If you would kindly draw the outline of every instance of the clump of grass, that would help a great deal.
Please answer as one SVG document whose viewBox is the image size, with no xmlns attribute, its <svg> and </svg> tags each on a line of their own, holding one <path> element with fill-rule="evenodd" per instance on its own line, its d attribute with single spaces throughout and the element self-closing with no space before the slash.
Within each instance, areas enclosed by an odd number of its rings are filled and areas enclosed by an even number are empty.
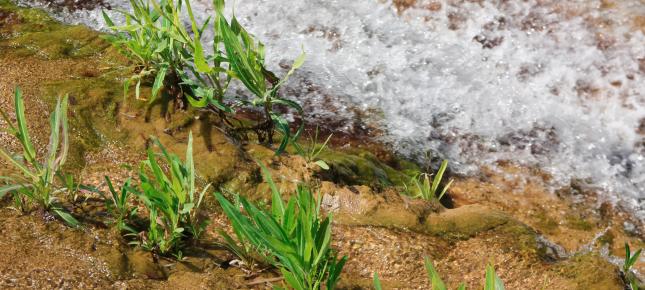
<svg viewBox="0 0 645 290">
<path fill-rule="evenodd" d="M 444 160 L 441 164 L 439 169 L 432 180 L 430 180 L 430 175 L 426 173 L 419 174 L 412 177 L 409 184 L 405 184 L 405 192 L 409 195 L 427 200 L 441 200 L 454 180 L 450 180 L 439 192 L 439 188 L 443 178 L 446 168 L 447 170 L 448 161 Z"/>
<path fill-rule="evenodd" d="M 262 167 L 265 179 L 270 185 L 272 196 L 271 211 L 260 208 L 241 197 L 239 199 L 244 211 L 232 203 L 219 193 L 216 193 L 216 197 L 230 221 L 237 235 L 241 237 L 261 252 L 266 253 L 271 263 L 280 269 L 286 284 L 295 289 L 320 289 L 324 286 L 328 289 L 334 289 L 347 257 L 338 259 L 331 247 L 331 215 L 321 218 L 320 207 L 320 198 L 315 198 L 311 191 L 306 187 L 299 185 L 295 193 L 286 204 L 282 201 L 282 196 L 275 185 L 266 168 Z"/>
<path fill-rule="evenodd" d="M 233 227 L 233 232 L 236 239 L 235 239 L 225 231 L 222 229 L 218 229 L 218 232 L 224 240 L 223 246 L 235 255 L 241 260 L 242 264 L 237 266 L 244 267 L 253 272 L 256 266 L 265 266 L 271 264 L 269 253 L 257 247 L 248 240 L 244 233 L 239 231 L 238 228 Z M 233 200 L 231 204 L 236 208 L 242 208 L 243 206 L 240 200 L 240 195 L 232 192 L 226 192 L 226 196 L 231 196 Z"/>
<path fill-rule="evenodd" d="M 197 241 L 201 236 L 207 224 L 206 220 L 201 219 L 198 215 L 198 210 L 209 185 L 205 187 L 202 191 L 198 192 L 195 183 L 196 177 L 192 153 L 192 132 L 188 140 L 185 161 L 181 161 L 177 155 L 168 153 L 164 146 L 155 138 L 154 142 L 161 151 L 160 155 L 155 153 L 152 149 L 148 149 L 148 159 L 142 162 L 139 171 L 140 184 L 137 189 L 131 188 L 134 194 L 142 201 L 149 213 L 149 225 L 146 236 L 139 242 L 134 242 L 145 249 L 163 254 L 171 253 L 180 260 L 182 255 L 181 250 L 183 239 L 188 238 Z"/>
<path fill-rule="evenodd" d="M 144 77 L 155 75 L 152 91 L 152 101 L 163 86 L 177 100 L 184 99 L 196 108 L 206 108 L 221 117 L 226 128 L 233 136 L 242 138 L 249 131 L 255 132 L 261 143 L 272 144 L 275 132 L 279 133 L 282 139 L 275 153 L 281 153 L 289 143 L 297 140 L 303 128 L 303 122 L 293 132 L 288 120 L 276 110 L 276 105 L 295 110 L 302 118 L 303 110 L 296 102 L 280 97 L 279 90 L 288 79 L 304 62 L 304 54 L 300 55 L 294 62 L 289 72 L 281 79 L 266 68 L 264 46 L 243 28 L 235 17 L 228 21 L 223 14 L 224 0 L 214 0 L 215 14 L 212 23 L 214 34 L 212 54 L 206 56 L 202 43 L 201 36 L 212 18 L 199 25 L 196 21 L 189 1 L 149 0 L 131 0 L 133 13 L 122 12 L 126 18 L 126 25 L 118 26 L 103 12 L 105 22 L 117 34 L 106 37 L 112 44 L 120 48 L 124 54 L 136 63 L 135 74 L 130 80 L 137 80 L 136 95 L 139 96 L 139 88 Z M 235 118 L 236 110 L 242 108 L 258 108 L 262 113 L 264 119 L 250 125 Z M 250 99 L 232 97 L 225 94 L 232 79 L 238 79 L 254 96 Z M 184 7 L 191 21 L 190 28 L 186 27 L 181 20 Z M 125 85 L 126 91 L 131 81 L 127 81 Z"/>
<path fill-rule="evenodd" d="M 502 280 L 497 275 L 493 266 L 490 263 L 486 268 L 486 273 L 485 277 L 484 290 L 505 290 Z M 446 290 L 448 289 L 445 284 L 441 279 L 438 273 L 431 262 L 428 257 L 425 257 L 424 262 L 426 271 L 431 283 L 432 290 Z M 381 283 L 377 273 L 374 273 L 373 280 L 373 284 L 376 290 L 382 290 Z M 460 290 L 466 290 L 466 287 L 464 283 L 461 283 L 457 289 Z"/>
<path fill-rule="evenodd" d="M 628 243 L 625 243 L 625 250 L 626 254 L 622 269 L 624 274 L 626 278 L 629 283 L 632 290 L 639 290 L 639 282 L 637 278 L 631 273 L 631 269 L 636 262 L 637 262 L 642 250 L 642 249 L 637 250 L 636 252 L 632 254 Z"/>
<path fill-rule="evenodd" d="M 297 142 L 293 142 L 292 145 L 296 151 L 296 153 L 304 158 L 308 165 L 313 163 L 319 167 L 324 170 L 329 170 L 329 165 L 325 161 L 318 158 L 318 157 L 327 147 L 328 142 L 331 140 L 332 134 L 329 135 L 323 143 L 319 144 L 318 135 L 319 137 L 319 130 L 317 126 L 314 134 L 309 136 L 308 140 L 309 142 L 304 146 Z"/>
<path fill-rule="evenodd" d="M 265 122 L 254 126 L 267 132 L 266 140 L 269 144 L 273 142 L 273 132 L 274 128 L 283 136 L 277 151 L 278 153 L 283 151 L 289 142 L 298 138 L 304 127 L 302 122 L 293 136 L 288 121 L 273 109 L 275 105 L 282 105 L 295 110 L 302 116 L 303 110 L 296 102 L 282 98 L 278 94 L 280 88 L 296 70 L 304 63 L 305 57 L 304 52 L 296 59 L 288 73 L 281 79 L 264 67 L 264 45 L 259 42 L 255 42 L 252 37 L 240 24 L 234 16 L 229 23 L 223 15 L 223 4 L 216 11 L 219 19 L 217 31 L 220 33 L 233 75 L 238 79 L 256 96 L 249 104 L 263 109 L 265 117 Z"/>
<path fill-rule="evenodd" d="M 8 193 L 12 193 L 16 207 L 24 212 L 29 203 L 38 205 L 47 211 L 51 211 L 69 225 L 75 227 L 79 225 L 78 221 L 62 207 L 57 197 L 58 193 L 64 193 L 76 187 L 73 182 L 62 170 L 67 158 L 69 146 L 67 115 L 67 96 L 58 99 L 54 112 L 50 115 L 50 136 L 46 154 L 43 161 L 38 160 L 35 149 L 27 128 L 27 121 L 25 115 L 25 108 L 20 88 L 15 88 L 15 103 L 16 123 L 14 124 L 5 111 L 0 110 L 1 115 L 9 127 L 4 130 L 15 137 L 22 146 L 23 152 L 19 155 L 12 154 L 7 150 L 0 147 L 0 156 L 20 172 L 9 176 L 2 176 L 0 179 L 7 181 L 8 185 L 0 187 L 0 198 Z M 56 183 L 54 179 L 59 179 L 61 186 Z"/>
<path fill-rule="evenodd" d="M 106 207 L 109 213 L 113 218 L 113 225 L 118 229 L 122 231 L 124 230 L 130 232 L 137 232 L 132 228 L 126 222 L 136 215 L 137 209 L 136 207 L 131 206 L 130 202 L 131 194 L 131 179 L 127 179 L 118 191 L 115 188 L 109 177 L 105 176 L 105 180 L 110 193 L 109 198 L 106 198 Z"/>
<path fill-rule="evenodd" d="M 178 99 L 184 99 L 181 89 L 179 75 L 185 69 L 191 46 L 185 46 L 192 43 L 192 39 L 188 35 L 180 21 L 179 16 L 182 5 L 181 1 L 172 1 L 163 0 L 159 2 L 144 0 L 129 0 L 132 12 L 120 11 L 125 17 L 125 25 L 117 26 L 104 11 L 103 16 L 106 25 L 117 34 L 102 36 L 133 62 L 131 70 L 135 73 L 124 82 L 124 97 L 126 96 L 132 83 L 136 83 L 135 88 L 136 99 L 140 99 L 140 87 L 143 81 L 154 78 L 152 93 L 149 101 L 153 103 L 164 84 L 168 89 L 169 94 Z M 174 17 L 162 17 L 161 11 L 168 13 Z"/>
</svg>

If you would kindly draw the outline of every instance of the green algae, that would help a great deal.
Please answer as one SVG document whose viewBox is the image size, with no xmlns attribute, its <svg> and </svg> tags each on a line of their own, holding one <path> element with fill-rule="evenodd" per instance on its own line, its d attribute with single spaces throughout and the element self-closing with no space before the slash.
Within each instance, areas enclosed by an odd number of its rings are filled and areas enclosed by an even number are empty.
<svg viewBox="0 0 645 290">
<path fill-rule="evenodd" d="M 576 284 L 576 289 L 587 290 L 623 289 L 624 285 L 620 276 L 620 272 L 616 266 L 610 263 L 595 253 L 585 253 L 577 255 L 558 265 L 557 270 L 562 276 L 573 280 Z"/>
<path fill-rule="evenodd" d="M 594 229 L 594 225 L 590 222 L 579 215 L 575 214 L 570 214 L 566 216 L 565 215 L 565 220 L 566 224 L 569 228 L 579 230 L 586 231 L 590 231 Z"/>
<path fill-rule="evenodd" d="M 117 101 L 123 92 L 115 81 L 98 78 L 86 78 L 74 80 L 67 80 L 49 83 L 44 86 L 44 99 L 49 102 L 53 102 L 58 95 L 69 95 L 72 113 L 69 117 L 72 137 L 72 148 L 70 158 L 71 170 L 81 170 L 85 165 L 84 155 L 90 151 L 99 149 L 109 142 L 117 140 L 123 140 L 127 136 L 126 132 L 117 130 L 117 116 L 121 104 Z"/>
<path fill-rule="evenodd" d="M 558 221 L 557 221 L 548 215 L 545 210 L 540 208 L 537 212 L 536 216 L 537 220 L 534 225 L 536 228 L 542 232 L 549 234 L 553 234 L 557 232 L 559 228 L 559 226 Z"/>
<path fill-rule="evenodd" d="M 38 9 L 22 8 L 18 7 L 6 0 L 0 0 L 0 14 L 5 14 L 4 19 L 12 19 L 4 24 L 0 31 L 0 47 L 8 47 L 24 55 L 34 55 L 48 59 L 56 59 L 74 57 L 85 57 L 95 55 L 111 46 L 99 37 L 100 34 L 84 26 L 78 25 L 71 26 L 62 24 L 49 17 L 46 12 Z"/>
<path fill-rule="evenodd" d="M 489 231 L 506 224 L 516 221 L 506 214 L 502 212 L 478 205 L 467 205 L 455 209 L 447 210 L 441 213 L 428 215 L 419 230 L 430 234 L 443 237 L 449 239 L 467 239 L 483 232 Z"/>
<path fill-rule="evenodd" d="M 60 26 L 56 29 L 52 29 L 48 31 L 41 31 L 22 34 L 17 37 L 11 39 L 9 42 L 12 47 L 25 50 L 29 53 L 48 59 L 57 59 L 71 57 L 85 57 L 95 55 L 110 46 L 99 38 L 97 33 L 83 26 Z"/>
<path fill-rule="evenodd" d="M 85 166 L 84 156 L 87 151 L 99 149 L 109 140 L 119 139 L 120 132 L 115 130 L 116 116 L 120 105 L 116 97 L 122 95 L 121 85 L 118 80 L 103 73 L 99 67 L 109 44 L 102 40 L 99 33 L 83 26 L 72 26 L 62 24 L 50 18 L 44 10 L 18 7 L 7 0 L 0 0 L 0 23 L 11 24 L 0 26 L 0 50 L 5 51 L 4 57 L 24 60 L 24 64 L 30 59 L 40 59 L 40 70 L 44 71 L 53 70 L 54 66 L 64 65 L 64 71 L 68 71 L 70 76 L 58 81 L 49 81 L 37 85 L 40 97 L 52 107 L 56 101 L 57 97 L 68 94 L 70 98 L 70 115 L 71 149 L 67 169 L 77 172 Z M 54 60 L 66 60 L 61 64 Z M 60 79 L 60 75 L 56 75 L 52 79 Z M 119 62 L 117 59 L 110 62 Z"/>
<path fill-rule="evenodd" d="M 319 172 L 321 179 L 347 185 L 366 185 L 378 189 L 382 189 L 389 186 L 402 186 L 409 181 L 411 177 L 420 172 L 419 167 L 412 163 L 401 160 L 396 163 L 401 166 L 398 170 L 382 162 L 373 154 L 364 150 L 356 149 L 345 152 L 333 150 L 329 149 L 320 154 L 319 158 L 327 163 L 331 169 Z"/>
</svg>

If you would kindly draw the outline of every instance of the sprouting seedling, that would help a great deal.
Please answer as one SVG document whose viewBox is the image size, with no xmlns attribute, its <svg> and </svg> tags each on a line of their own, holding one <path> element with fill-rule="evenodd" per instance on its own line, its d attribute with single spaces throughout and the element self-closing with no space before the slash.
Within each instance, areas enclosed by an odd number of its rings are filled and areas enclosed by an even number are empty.
<svg viewBox="0 0 645 290">
<path fill-rule="evenodd" d="M 432 288 L 436 290 L 445 290 L 447 289 L 444 283 L 441 279 L 429 258 L 425 256 L 424 261 L 424 263 L 427 274 L 429 279 L 431 280 Z"/>
<path fill-rule="evenodd" d="M 484 290 L 503 290 L 505 289 L 503 283 L 499 277 L 495 272 L 494 268 L 490 263 L 486 268 L 485 285 Z"/>
<path fill-rule="evenodd" d="M 428 278 L 431 282 L 431 290 L 446 290 L 448 289 L 445 284 L 441 279 L 439 275 L 434 266 L 428 257 L 424 257 L 424 263 Z M 486 268 L 486 273 L 484 290 L 504 290 L 504 286 L 502 281 L 497 275 L 493 266 L 490 263 Z M 373 285 L 376 290 L 382 290 L 381 283 L 377 273 L 374 273 L 373 278 Z M 457 290 L 466 290 L 466 286 L 463 282 L 458 286 Z"/>
<path fill-rule="evenodd" d="M 638 259 L 641 253 L 642 249 L 637 250 L 633 255 L 631 255 L 631 251 L 628 243 L 625 243 L 626 257 L 624 262 L 623 269 L 624 272 L 628 272 L 636 262 Z"/>
<path fill-rule="evenodd" d="M 447 160 L 444 160 L 441 165 L 431 182 L 430 180 L 430 175 L 426 173 L 422 173 L 411 178 L 411 182 L 415 188 L 411 189 L 409 185 L 405 184 L 406 191 L 411 194 L 413 190 L 416 190 L 416 194 L 415 197 L 420 198 L 427 200 L 441 200 L 447 191 L 451 184 L 452 184 L 453 180 L 449 181 L 437 195 L 437 193 L 445 172 L 447 168 L 448 162 Z"/>
<path fill-rule="evenodd" d="M 632 256 L 632 254 L 628 243 L 625 243 L 625 248 L 626 254 L 623 266 L 623 272 L 625 275 L 630 284 L 632 290 L 638 290 L 639 288 L 637 279 L 632 275 L 627 275 L 629 274 L 631 269 L 636 262 L 637 262 L 642 250 L 642 249 L 637 250 Z"/>
<path fill-rule="evenodd" d="M 130 187 L 131 180 L 129 177 L 117 192 L 109 177 L 105 176 L 105 180 L 108 186 L 110 193 L 109 200 L 106 198 L 106 207 L 114 219 L 114 224 L 118 230 L 126 230 L 130 232 L 134 232 L 136 231 L 126 224 L 127 220 L 136 214 L 137 208 L 130 205 L 131 192 Z"/>
<path fill-rule="evenodd" d="M 382 290 L 382 286 L 377 272 L 374 272 L 373 277 L 373 285 L 375 289 L 376 290 Z"/>
<path fill-rule="evenodd" d="M 125 25 L 116 25 L 107 13 L 103 13 L 104 22 L 116 34 L 103 36 L 136 64 L 132 68 L 134 75 L 124 82 L 124 98 L 132 82 L 136 83 L 135 94 L 140 100 L 142 82 L 153 79 L 150 103 L 163 91 L 183 107 L 187 103 L 194 107 L 206 109 L 219 115 L 227 129 L 239 136 L 244 132 L 252 131 L 256 133 L 259 141 L 272 146 L 274 133 L 279 134 L 282 138 L 276 151 L 277 155 L 284 151 L 289 143 L 297 141 L 304 127 L 304 121 L 295 128 L 284 115 L 276 110 L 275 105 L 287 108 L 298 113 L 302 119 L 304 112 L 302 108 L 297 102 L 280 97 L 279 91 L 289 78 L 304 62 L 305 57 L 304 53 L 296 58 L 290 70 L 281 79 L 266 68 L 264 45 L 247 32 L 233 15 L 229 22 L 224 15 L 224 0 L 214 0 L 215 15 L 202 23 L 197 23 L 193 13 L 190 1 L 140 0 L 130 0 L 131 12 L 120 11 L 125 17 Z M 264 115 L 263 120 L 249 126 L 235 117 L 235 109 L 244 106 L 250 106 L 260 109 Z M 239 80 L 254 97 L 248 100 L 226 95 L 228 86 L 233 79 Z M 213 51 L 207 55 L 202 43 L 203 32 L 210 23 L 214 34 L 212 45 Z M 187 26 L 181 19 L 187 13 L 191 23 Z"/>
<path fill-rule="evenodd" d="M 329 170 L 329 165 L 323 160 L 317 158 L 327 147 L 328 142 L 330 141 L 333 134 L 330 134 L 322 144 L 318 144 L 319 130 L 317 126 L 313 136 L 310 135 L 308 144 L 304 147 L 297 142 L 292 143 L 295 150 L 297 154 L 303 157 L 308 164 L 313 163 L 325 170 Z"/>
</svg>

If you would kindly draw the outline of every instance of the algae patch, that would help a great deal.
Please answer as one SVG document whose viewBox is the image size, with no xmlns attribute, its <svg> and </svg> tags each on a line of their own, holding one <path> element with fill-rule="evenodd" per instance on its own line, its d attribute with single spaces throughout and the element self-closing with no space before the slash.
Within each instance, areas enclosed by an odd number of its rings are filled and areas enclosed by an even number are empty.
<svg viewBox="0 0 645 290">
<path fill-rule="evenodd" d="M 1 0 L 0 5 L 0 27 L 0 48 L 6 49 L 10 48 L 24 56 L 33 55 L 48 59 L 57 59 L 71 57 L 83 57 L 95 55 L 108 48 L 109 44 L 100 39 L 99 33 L 80 25 L 71 26 L 62 24 L 54 20 L 41 10 L 17 7 L 7 0 Z"/>
<path fill-rule="evenodd" d="M 367 151 L 355 149 L 345 152 L 334 150 L 326 150 L 319 157 L 330 165 L 330 170 L 319 172 L 321 179 L 348 185 L 367 185 L 372 187 L 381 189 L 390 186 L 401 186 L 410 180 L 410 177 L 420 172 L 419 167 L 411 163 L 400 160 L 397 162 L 400 168 L 396 169 L 384 163 L 371 153 Z"/>
</svg>

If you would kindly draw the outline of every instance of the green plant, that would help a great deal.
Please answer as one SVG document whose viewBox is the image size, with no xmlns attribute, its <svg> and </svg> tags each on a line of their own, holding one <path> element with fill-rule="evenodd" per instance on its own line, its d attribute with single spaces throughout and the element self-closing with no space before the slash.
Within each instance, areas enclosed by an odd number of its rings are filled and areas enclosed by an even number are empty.
<svg viewBox="0 0 645 290">
<path fill-rule="evenodd" d="M 180 18 L 183 1 L 163 0 L 159 2 L 146 0 L 130 0 L 131 12 L 118 10 L 125 18 L 125 25 L 119 26 L 115 25 L 111 18 L 103 11 L 102 15 L 107 26 L 117 34 L 102 36 L 124 55 L 135 62 L 131 70 L 135 73 L 124 82 L 124 98 L 128 92 L 130 84 L 136 81 L 135 92 L 136 98 L 140 100 L 140 88 L 142 81 L 154 77 L 154 81 L 152 89 L 152 95 L 149 101 L 153 103 L 163 85 L 169 88 L 168 93 L 177 100 L 184 100 L 180 77 L 186 67 L 193 41 L 184 28 Z M 171 17 L 161 17 L 164 13 L 169 14 Z"/>
<path fill-rule="evenodd" d="M 326 149 L 327 145 L 333 135 L 331 133 L 327 138 L 322 144 L 318 144 L 318 135 L 319 131 L 317 127 L 313 135 L 308 137 L 309 141 L 305 148 L 296 141 L 295 140 L 292 144 L 297 154 L 303 157 L 308 164 L 314 163 L 321 168 L 325 170 L 329 170 L 329 166 L 324 160 L 318 159 L 318 156 Z"/>
<path fill-rule="evenodd" d="M 63 185 L 66 189 L 68 201 L 75 203 L 77 202 L 79 197 L 79 193 L 81 189 L 87 189 L 91 190 L 93 189 L 82 185 L 74 180 L 74 176 L 70 174 L 65 174 L 60 171 L 57 174 L 58 179 L 61 181 Z"/>
<path fill-rule="evenodd" d="M 128 225 L 127 221 L 135 215 L 137 211 L 137 208 L 131 206 L 129 202 L 131 195 L 131 191 L 130 186 L 131 180 L 127 179 L 118 192 L 115 188 L 108 176 L 104 177 L 110 193 L 109 199 L 106 199 L 106 206 L 109 213 L 114 219 L 113 224 L 120 230 L 125 230 L 129 232 L 135 232 L 135 230 Z"/>
<path fill-rule="evenodd" d="M 195 171 L 192 153 L 192 133 L 190 133 L 187 146 L 185 162 L 182 162 L 178 156 L 168 153 L 164 146 L 155 137 L 154 142 L 161 151 L 161 154 L 155 154 L 152 149 L 148 149 L 148 159 L 141 163 L 139 174 L 141 182 L 138 189 L 131 189 L 143 202 L 149 213 L 149 226 L 147 230 L 147 238 L 137 243 L 147 250 L 154 251 L 164 254 L 171 252 L 177 256 L 181 256 L 181 250 L 182 238 L 186 237 L 185 232 L 194 240 L 199 239 L 208 223 L 198 216 L 198 209 L 210 184 L 206 186 L 201 192 L 197 192 L 195 184 Z M 158 157 L 168 169 L 166 173 L 158 161 Z"/>
<path fill-rule="evenodd" d="M 428 257 L 425 257 L 424 260 L 425 267 L 428 277 L 431 281 L 431 290 L 446 290 L 448 289 L 445 284 L 441 279 L 438 273 L 431 262 Z M 486 274 L 485 279 L 484 290 L 504 290 L 504 286 L 502 281 L 496 274 L 493 266 L 489 264 L 486 268 Z M 376 290 L 381 290 L 382 286 L 377 273 L 374 273 L 373 279 L 373 283 Z M 457 289 L 460 290 L 466 290 L 466 287 L 464 283 L 461 283 Z"/>
<path fill-rule="evenodd" d="M 415 187 L 411 188 L 411 186 L 405 184 L 405 191 L 410 195 L 427 200 L 441 200 L 453 181 L 452 179 L 447 183 L 439 193 L 437 193 L 444 174 L 448 164 L 447 160 L 444 160 L 441 164 L 439 169 L 433 179 L 431 183 L 430 179 L 430 175 L 426 173 L 416 175 L 411 178 L 410 182 Z"/>
<path fill-rule="evenodd" d="M 256 265 L 256 264 L 265 265 L 271 264 L 271 261 L 266 252 L 259 249 L 249 242 L 245 235 L 238 231 L 237 228 L 233 228 L 233 232 L 237 240 L 233 239 L 227 232 L 222 229 L 218 229 L 218 232 L 224 240 L 223 246 L 238 257 L 242 261 L 242 265 L 249 268 L 252 272 Z M 242 207 L 239 194 L 228 192 L 226 190 L 227 196 L 232 196 L 234 201 L 233 203 L 234 207 L 238 208 Z"/>
<path fill-rule="evenodd" d="M 295 110 L 302 116 L 303 111 L 299 104 L 290 100 L 279 97 L 278 92 L 280 88 L 294 72 L 298 68 L 304 63 L 305 57 L 304 52 L 295 60 L 289 72 L 281 80 L 264 67 L 264 46 L 261 42 L 254 43 L 253 39 L 239 23 L 234 15 L 229 24 L 223 14 L 223 8 L 217 11 L 219 20 L 217 31 L 221 33 L 222 39 L 233 76 L 241 81 L 256 97 L 250 102 L 254 106 L 263 108 L 265 116 L 265 122 L 255 127 L 264 129 L 267 134 L 267 142 L 272 143 L 274 126 L 283 136 L 277 152 L 280 153 L 285 149 L 288 143 L 298 138 L 304 126 L 302 122 L 293 136 L 288 122 L 283 116 L 274 111 L 274 105 L 283 105 Z"/>
<path fill-rule="evenodd" d="M 0 177 L 10 184 L 0 188 L 0 198 L 8 193 L 12 193 L 16 207 L 24 211 L 26 201 L 37 204 L 47 211 L 51 211 L 68 224 L 75 227 L 79 225 L 78 221 L 62 207 L 57 197 L 58 194 L 72 189 L 55 184 L 55 177 L 61 178 L 60 182 L 66 184 L 65 175 L 61 169 L 66 160 L 69 147 L 69 141 L 67 119 L 67 96 L 58 99 L 54 112 L 50 115 L 50 134 L 48 150 L 43 162 L 39 161 L 36 155 L 36 151 L 27 128 L 27 121 L 25 117 L 25 108 L 20 88 L 15 88 L 15 97 L 16 123 L 14 124 L 3 110 L 0 110 L 2 117 L 9 126 L 5 131 L 16 137 L 22 146 L 23 151 L 21 156 L 13 155 L 7 150 L 0 148 L 0 156 L 16 168 L 21 173 Z"/>
<path fill-rule="evenodd" d="M 320 214 L 320 198 L 315 198 L 309 189 L 303 186 L 298 186 L 295 195 L 290 198 L 286 205 L 266 168 L 262 166 L 265 179 L 271 188 L 272 198 L 271 211 L 262 209 L 240 196 L 240 201 L 246 214 L 239 208 L 235 206 L 218 192 L 215 195 L 236 232 L 260 251 L 268 253 L 273 259 L 272 263 L 279 268 L 287 284 L 294 289 L 320 289 L 323 285 L 328 289 L 334 289 L 347 257 L 338 259 L 331 248 L 331 215 L 321 219 Z"/>
<path fill-rule="evenodd" d="M 484 286 L 484 290 L 504 290 L 504 286 L 502 281 L 496 274 L 494 268 L 491 264 L 488 264 L 486 268 L 485 282 Z M 437 272 L 429 258 L 425 257 L 424 261 L 426 269 L 428 276 L 431 281 L 433 290 L 448 290 L 444 283 L 439 276 Z M 465 284 L 461 283 L 458 287 L 459 290 L 465 290 L 466 288 Z"/>
<path fill-rule="evenodd" d="M 105 36 L 112 44 L 120 48 L 124 55 L 136 61 L 135 74 L 130 80 L 137 80 L 136 93 L 138 97 L 141 80 L 148 76 L 155 75 L 152 92 L 151 102 L 162 86 L 168 87 L 175 100 L 184 100 L 198 108 L 206 108 L 219 115 L 231 132 L 240 137 L 239 132 L 252 131 L 256 133 L 260 142 L 273 143 L 274 130 L 283 136 L 276 153 L 281 153 L 289 142 L 297 140 L 303 128 L 303 122 L 293 133 L 288 120 L 273 107 L 279 105 L 295 110 L 302 118 L 303 110 L 296 102 L 279 97 L 278 90 L 304 61 L 304 54 L 300 55 L 295 61 L 290 71 L 281 79 L 264 67 L 264 45 L 256 41 L 240 24 L 234 16 L 229 23 L 223 14 L 224 0 L 214 0 L 215 16 L 213 23 L 214 38 L 212 45 L 213 51 L 211 55 L 206 55 L 203 48 L 201 37 L 211 18 L 201 24 L 197 24 L 189 1 L 153 0 L 131 0 L 133 13 L 121 12 L 126 18 L 126 25 L 117 27 L 107 15 L 103 13 L 106 24 L 118 34 Z M 235 109 L 243 106 L 261 108 L 264 116 L 263 120 L 249 126 L 235 117 Z M 232 79 L 239 79 L 255 97 L 250 100 L 240 98 L 225 100 L 226 91 Z M 182 2 L 191 21 L 190 28 L 186 28 L 181 20 L 183 8 Z M 126 81 L 124 85 L 126 92 L 130 81 Z"/>
<path fill-rule="evenodd" d="M 642 249 L 637 250 L 632 256 L 632 254 L 628 243 L 625 243 L 625 247 L 626 255 L 623 266 L 623 271 L 629 283 L 630 283 L 631 289 L 635 290 L 639 290 L 638 282 L 637 278 L 632 275 L 630 271 L 634 264 L 637 262 L 642 250 Z"/>
</svg>

